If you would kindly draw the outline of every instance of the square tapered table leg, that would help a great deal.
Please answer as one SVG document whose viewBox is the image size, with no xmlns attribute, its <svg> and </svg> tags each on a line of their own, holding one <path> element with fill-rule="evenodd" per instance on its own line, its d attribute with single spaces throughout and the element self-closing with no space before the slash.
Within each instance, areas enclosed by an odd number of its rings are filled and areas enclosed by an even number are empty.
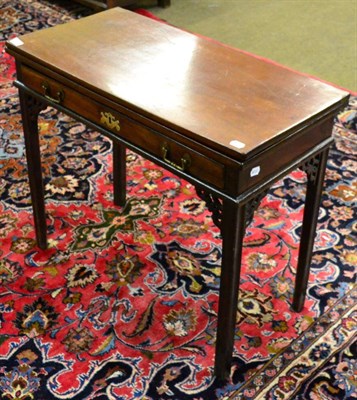
<svg viewBox="0 0 357 400">
<path fill-rule="evenodd" d="M 113 140 L 113 179 L 114 201 L 114 205 L 121 206 L 125 205 L 126 199 L 126 150 L 125 146 Z"/>
<path fill-rule="evenodd" d="M 228 201 L 223 201 L 223 208 L 222 231 L 222 243 L 223 247 L 220 288 L 218 317 L 217 336 L 215 363 L 215 374 L 218 379 L 226 379 L 229 375 L 232 361 L 238 300 L 241 265 L 243 239 L 245 234 L 245 205 L 241 205 Z"/>
<path fill-rule="evenodd" d="M 293 303 L 292 308 L 299 313 L 303 309 L 306 294 L 315 235 L 323 186 L 325 171 L 329 149 L 327 148 L 313 159 L 308 161 L 306 164 L 307 179 L 308 178 L 306 195 L 302 229 L 301 236 L 295 286 Z"/>
<path fill-rule="evenodd" d="M 38 124 L 38 115 L 40 111 L 44 109 L 46 105 L 35 97 L 20 90 L 19 93 L 21 105 L 23 128 L 25 142 L 28 173 L 35 226 L 36 238 L 38 246 L 43 249 L 47 249 L 46 218 L 42 172 L 41 158 L 40 151 L 40 144 Z"/>
</svg>

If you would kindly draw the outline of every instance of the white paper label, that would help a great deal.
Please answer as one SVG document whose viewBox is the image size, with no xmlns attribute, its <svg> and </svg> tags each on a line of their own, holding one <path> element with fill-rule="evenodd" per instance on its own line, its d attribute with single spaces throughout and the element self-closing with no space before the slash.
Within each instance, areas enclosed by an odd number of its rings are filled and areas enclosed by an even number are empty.
<svg viewBox="0 0 357 400">
<path fill-rule="evenodd" d="M 257 167 L 252 168 L 250 172 L 250 177 L 252 177 L 257 176 L 260 172 L 260 166 L 255 166 Z"/>
<path fill-rule="evenodd" d="M 10 43 L 17 47 L 22 45 L 25 43 L 22 40 L 17 37 L 16 37 L 12 39 L 8 42 Z"/>
<path fill-rule="evenodd" d="M 236 148 L 241 149 L 245 147 L 246 146 L 245 143 L 241 142 L 237 140 L 232 140 L 230 143 L 230 145 L 236 147 Z"/>
</svg>

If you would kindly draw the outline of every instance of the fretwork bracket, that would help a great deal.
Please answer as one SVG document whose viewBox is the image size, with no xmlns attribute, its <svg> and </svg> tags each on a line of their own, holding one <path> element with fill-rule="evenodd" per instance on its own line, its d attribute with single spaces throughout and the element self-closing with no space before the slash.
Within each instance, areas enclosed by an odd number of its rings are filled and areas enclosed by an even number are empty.
<svg viewBox="0 0 357 400">
<path fill-rule="evenodd" d="M 252 222 L 254 215 L 254 213 L 258 208 L 262 200 L 266 195 L 269 191 L 270 188 L 266 188 L 261 192 L 259 193 L 248 202 L 247 202 L 246 206 L 245 217 L 245 225 L 247 226 Z"/>
<path fill-rule="evenodd" d="M 31 123 L 36 123 L 37 125 L 38 115 L 39 113 L 47 108 L 48 105 L 39 98 L 35 96 L 33 96 L 27 93 L 23 93 L 23 101 L 25 102 L 26 106 L 29 111 L 28 113 Z"/>
<path fill-rule="evenodd" d="M 212 214 L 212 219 L 214 223 L 220 230 L 222 229 L 223 209 L 223 202 L 221 198 L 217 196 L 210 193 L 204 189 L 196 187 L 196 191 L 199 198 L 205 202 L 208 209 Z M 251 222 L 253 218 L 254 213 L 259 206 L 261 202 L 261 200 L 265 197 L 269 190 L 269 187 L 254 197 L 247 203 L 245 213 L 245 225 L 248 226 Z"/>
<path fill-rule="evenodd" d="M 208 209 L 212 214 L 212 219 L 214 223 L 220 230 L 222 229 L 223 207 L 223 203 L 221 198 L 210 193 L 203 189 L 196 186 L 195 188 L 198 196 L 201 200 L 205 201 L 206 205 Z"/>
<path fill-rule="evenodd" d="M 305 172 L 309 181 L 312 183 L 316 181 L 319 165 L 320 165 L 321 153 L 318 153 L 309 159 L 303 162 L 299 167 L 299 169 Z"/>
</svg>

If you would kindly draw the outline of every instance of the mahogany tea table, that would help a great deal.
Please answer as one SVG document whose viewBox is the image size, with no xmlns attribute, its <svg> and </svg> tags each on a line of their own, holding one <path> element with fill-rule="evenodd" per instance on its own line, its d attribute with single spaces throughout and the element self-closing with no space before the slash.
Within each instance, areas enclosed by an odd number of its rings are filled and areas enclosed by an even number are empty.
<svg viewBox="0 0 357 400">
<path fill-rule="evenodd" d="M 212 214 L 213 221 L 222 232 L 222 256 L 214 375 L 221 379 L 227 378 L 231 368 L 241 265 L 242 243 L 246 228 L 261 200 L 272 184 L 297 167 L 306 172 L 308 179 L 294 295 L 292 306 L 298 312 L 303 308 L 328 151 L 330 145 L 334 115 L 348 103 L 348 93 L 318 81 L 207 39 L 202 38 L 120 8 L 114 8 L 85 18 L 13 39 L 7 42 L 7 51 L 15 57 L 17 65 L 16 85 L 19 90 L 36 235 L 39 247 L 46 249 L 46 221 L 37 120 L 39 112 L 50 105 L 82 122 L 113 140 L 114 198 L 115 205 L 124 205 L 126 195 L 125 148 L 130 149 L 192 183 Z"/>
</svg>

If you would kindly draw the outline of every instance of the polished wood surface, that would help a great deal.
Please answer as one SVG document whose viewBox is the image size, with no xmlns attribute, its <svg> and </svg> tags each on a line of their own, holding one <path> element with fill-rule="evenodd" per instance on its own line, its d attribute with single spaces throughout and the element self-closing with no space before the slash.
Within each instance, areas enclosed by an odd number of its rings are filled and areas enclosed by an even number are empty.
<svg viewBox="0 0 357 400">
<path fill-rule="evenodd" d="M 243 53 L 120 8 L 116 8 L 86 18 L 20 37 L 24 44 L 12 49 L 11 41 L 8 47 L 18 54 L 23 54 L 53 71 L 59 71 L 70 79 L 146 116 L 236 159 L 244 159 L 298 131 L 305 125 L 307 120 L 315 121 L 329 110 L 340 106 L 347 93 L 317 81 Z M 233 143 L 242 143 L 243 148 L 237 148 Z"/>
</svg>

